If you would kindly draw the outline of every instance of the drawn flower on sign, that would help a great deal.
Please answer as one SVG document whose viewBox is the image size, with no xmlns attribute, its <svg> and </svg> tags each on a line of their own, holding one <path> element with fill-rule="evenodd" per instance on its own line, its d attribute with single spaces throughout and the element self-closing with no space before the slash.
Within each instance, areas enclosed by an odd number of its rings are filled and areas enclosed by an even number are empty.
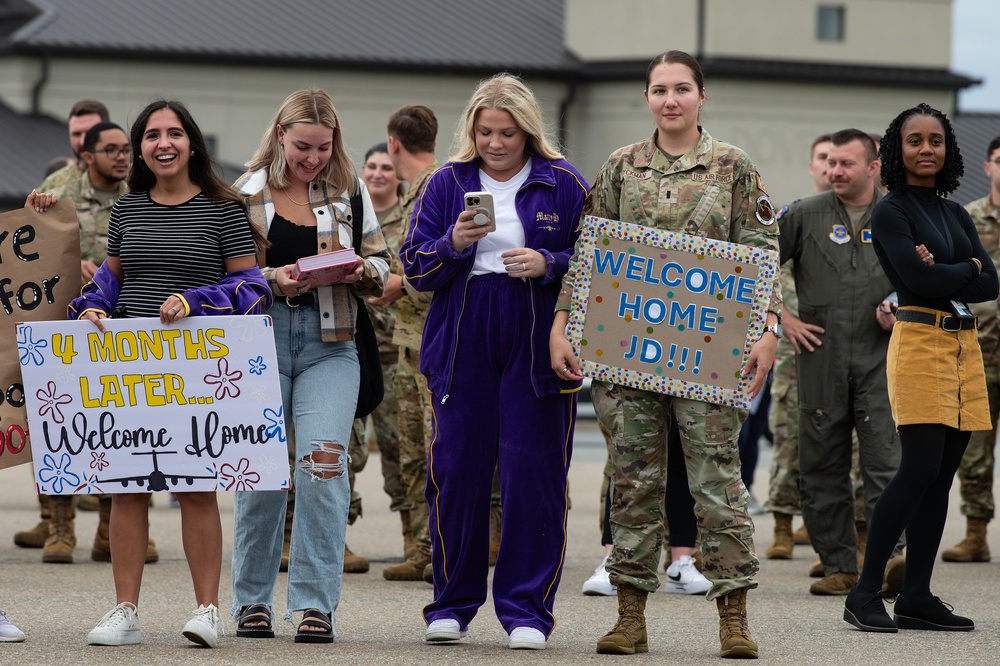
<svg viewBox="0 0 1000 666">
<path fill-rule="evenodd" d="M 267 367 L 262 356 L 257 357 L 249 360 L 250 368 L 250 373 L 258 375 L 262 375 L 264 371 Z"/>
<path fill-rule="evenodd" d="M 25 367 L 29 362 L 33 362 L 37 366 L 41 366 L 44 362 L 44 357 L 40 350 L 47 348 L 48 342 L 44 339 L 34 340 L 32 337 L 32 326 L 23 326 L 19 331 L 17 341 L 20 364 Z"/>
<path fill-rule="evenodd" d="M 105 452 L 91 452 L 91 458 L 90 469 L 96 469 L 100 472 L 107 468 L 111 464 L 106 460 L 106 456 Z"/>
<path fill-rule="evenodd" d="M 228 397 L 237 398 L 241 392 L 236 382 L 241 379 L 243 375 L 242 371 L 236 370 L 230 373 L 228 360 L 224 357 L 218 360 L 218 375 L 213 375 L 209 374 L 204 377 L 204 381 L 208 384 L 217 384 L 214 395 L 216 400 L 220 400 Z"/>
<path fill-rule="evenodd" d="M 261 454 L 259 458 L 259 462 L 258 466 L 261 471 L 270 473 L 276 470 L 277 466 L 273 456 L 265 454 Z"/>
<path fill-rule="evenodd" d="M 226 490 L 244 491 L 253 489 L 255 484 L 259 483 L 260 479 L 260 475 L 254 471 L 249 471 L 250 464 L 248 458 L 241 458 L 235 467 L 228 463 L 223 464 L 221 468 L 221 475 L 224 481 Z"/>
<path fill-rule="evenodd" d="M 254 317 L 242 317 L 231 322 L 229 327 L 235 332 L 240 332 L 240 336 L 243 341 L 250 341 L 264 333 L 264 327 L 262 319 Z"/>
<path fill-rule="evenodd" d="M 80 476 L 73 472 L 69 469 L 72 461 L 68 453 L 62 453 L 58 465 L 50 453 L 43 456 L 42 466 L 38 473 L 40 480 L 44 483 L 51 483 L 53 491 L 58 494 L 62 494 L 67 484 L 74 489 L 81 481 Z"/>
<path fill-rule="evenodd" d="M 267 407 L 263 413 L 264 417 L 270 425 L 264 433 L 270 438 L 277 438 L 279 442 L 286 443 L 286 438 L 284 428 L 283 407 L 280 407 L 277 412 Z"/>
<path fill-rule="evenodd" d="M 104 492 L 97 484 L 97 477 L 96 474 L 89 477 L 84 476 L 84 480 L 74 491 L 78 493 L 86 488 L 88 494 L 101 494 Z"/>
<path fill-rule="evenodd" d="M 46 384 L 46 389 L 37 389 L 36 396 L 41 403 L 38 413 L 42 417 L 51 412 L 51 417 L 54 422 L 60 424 L 64 422 L 64 417 L 60 408 L 60 405 L 72 403 L 72 397 L 68 394 L 56 395 L 57 388 L 54 382 L 50 381 Z"/>
<path fill-rule="evenodd" d="M 258 405 L 270 401 L 268 395 L 266 388 L 262 386 L 255 386 L 252 390 L 251 395 L 254 400 Z"/>
<path fill-rule="evenodd" d="M 61 382 L 75 384 L 78 377 L 69 366 L 62 366 L 56 371 L 55 376 Z"/>
</svg>

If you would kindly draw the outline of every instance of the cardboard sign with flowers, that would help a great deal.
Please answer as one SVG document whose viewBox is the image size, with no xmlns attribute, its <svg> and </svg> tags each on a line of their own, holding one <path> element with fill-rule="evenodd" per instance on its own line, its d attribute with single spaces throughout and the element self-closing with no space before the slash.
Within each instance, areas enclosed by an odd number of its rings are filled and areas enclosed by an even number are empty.
<svg viewBox="0 0 1000 666">
<path fill-rule="evenodd" d="M 162 326 L 157 319 L 104 320 L 105 334 L 88 321 L 53 321 L 22 323 L 17 326 L 18 356 L 23 377 L 35 482 L 39 493 L 53 495 L 168 491 L 269 490 L 288 489 L 287 432 L 284 422 L 271 321 L 268 316 L 187 317 L 174 325 Z"/>
</svg>

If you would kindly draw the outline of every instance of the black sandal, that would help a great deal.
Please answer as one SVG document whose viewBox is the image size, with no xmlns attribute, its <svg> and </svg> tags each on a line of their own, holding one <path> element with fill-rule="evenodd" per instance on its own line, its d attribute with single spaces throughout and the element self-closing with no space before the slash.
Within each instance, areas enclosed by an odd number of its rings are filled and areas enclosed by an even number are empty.
<svg viewBox="0 0 1000 666">
<path fill-rule="evenodd" d="M 255 604 L 247 606 L 240 607 L 236 635 L 243 638 L 274 638 L 273 621 L 271 608 L 264 604 Z M 252 627 L 248 624 L 266 622 L 266 624 L 258 624 Z"/>
<path fill-rule="evenodd" d="M 317 609 L 308 609 L 303 612 L 303 619 L 299 624 L 294 638 L 294 642 L 299 643 L 333 643 L 334 641 L 331 614 L 323 613 Z M 320 630 L 315 630 L 303 629 L 306 627 L 314 627 Z"/>
</svg>

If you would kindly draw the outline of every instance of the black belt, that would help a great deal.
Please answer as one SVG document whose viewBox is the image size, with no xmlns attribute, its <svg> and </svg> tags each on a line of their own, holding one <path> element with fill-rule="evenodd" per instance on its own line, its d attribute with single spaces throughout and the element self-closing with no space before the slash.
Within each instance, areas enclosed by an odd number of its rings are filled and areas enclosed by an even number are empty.
<svg viewBox="0 0 1000 666">
<path fill-rule="evenodd" d="M 977 328 L 978 318 L 963 318 L 955 316 L 940 316 L 933 313 L 903 309 L 899 309 L 896 313 L 896 317 L 898 321 L 904 321 L 920 323 L 934 326 L 938 326 L 947 331 L 952 332 L 969 329 Z"/>
<path fill-rule="evenodd" d="M 280 302 L 284 302 L 288 307 L 295 308 L 304 305 L 311 306 L 316 303 L 315 293 L 307 293 L 291 297 L 283 296 L 278 297 L 276 300 Z"/>
</svg>

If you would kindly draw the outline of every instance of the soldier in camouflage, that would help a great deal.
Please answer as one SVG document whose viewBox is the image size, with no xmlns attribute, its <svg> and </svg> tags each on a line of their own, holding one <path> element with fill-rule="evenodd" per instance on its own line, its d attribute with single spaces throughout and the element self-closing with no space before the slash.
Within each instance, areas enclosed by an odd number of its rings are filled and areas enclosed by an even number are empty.
<svg viewBox="0 0 1000 666">
<path fill-rule="evenodd" d="M 714 584 L 706 598 L 716 600 L 720 621 L 721 657 L 757 657 L 757 645 L 750 636 L 746 611 L 746 590 L 755 587 L 759 564 L 753 545 L 753 524 L 746 507 L 750 497 L 741 479 L 737 438 L 747 411 L 597 381 L 593 389 L 595 411 L 612 435 L 611 459 L 614 466 L 614 504 L 611 519 L 614 546 L 607 566 L 619 599 L 619 619 L 615 627 L 597 643 L 598 653 L 630 654 L 648 651 L 644 614 L 646 595 L 658 588 L 657 566 L 661 550 L 667 433 L 672 420 L 678 424 L 701 541 L 704 575 Z M 705 97 L 702 71 L 696 60 L 684 52 L 672 51 L 656 56 L 648 68 L 645 95 L 657 127 L 651 138 L 615 151 L 603 167 L 593 187 L 587 212 L 604 218 L 775 250 L 779 246 L 774 214 L 762 182 L 749 157 L 738 148 L 714 139 L 697 124 L 698 112 Z M 577 274 L 587 269 L 577 254 L 564 281 L 550 340 L 553 369 L 566 378 L 580 377 L 578 360 L 564 333 Z M 755 373 L 751 394 L 761 391 L 774 358 L 781 301 L 777 283 L 766 316 L 770 328 L 753 346 L 744 374 Z"/>
<path fill-rule="evenodd" d="M 70 144 L 77 161 L 54 172 L 47 177 L 37 189 L 38 192 L 53 193 L 72 181 L 77 180 L 82 174 L 88 170 L 88 165 L 82 156 L 83 141 L 88 130 L 99 122 L 109 122 L 109 113 L 107 107 L 102 103 L 96 100 L 84 99 L 75 103 L 70 111 L 68 119 L 68 131 Z M 89 280 L 93 273 L 84 279 Z"/>
<path fill-rule="evenodd" d="M 399 452 L 399 434 L 396 397 L 391 388 L 396 369 L 398 350 L 392 341 L 398 303 L 403 294 L 401 270 L 397 273 L 391 267 L 383 296 L 367 299 L 366 305 L 378 342 L 385 390 L 383 400 L 368 419 L 355 420 L 348 448 L 351 462 L 348 468 L 351 496 L 348 521 L 351 526 L 362 513 L 362 497 L 355 489 L 355 478 L 366 466 L 368 458 L 368 424 L 370 420 L 376 446 L 379 451 L 384 490 L 390 499 L 390 510 L 400 512 L 404 542 L 404 554 L 412 546 L 406 538 L 409 531 L 409 507 L 400 477 Z M 362 174 L 391 257 L 398 253 L 403 229 L 402 185 L 389 160 L 386 143 L 380 143 L 369 149 L 365 155 Z M 348 573 L 368 571 L 369 560 L 348 550 L 345 554 L 344 572 Z"/>
<path fill-rule="evenodd" d="M 992 489 L 994 474 L 994 450 L 997 426 L 997 415 L 1000 407 L 1000 320 L 997 301 L 971 304 L 971 308 L 978 318 L 978 339 L 982 350 L 993 429 L 989 431 L 974 431 L 958 471 L 961 497 L 961 511 L 967 520 L 967 535 L 960 543 L 942 552 L 942 560 L 956 562 L 989 562 L 991 557 L 986 537 L 988 524 L 994 515 L 994 501 Z M 983 167 L 991 183 L 990 194 L 969 204 L 965 207 L 975 223 L 980 240 L 996 265 L 1000 268 L 1000 135 L 989 142 L 986 161 Z"/>
<path fill-rule="evenodd" d="M 431 424 L 430 394 L 425 377 L 419 370 L 421 338 L 428 307 L 433 296 L 432 292 L 420 292 L 409 286 L 403 278 L 404 295 L 399 300 L 392 341 L 398 347 L 397 368 L 393 381 L 387 386 L 394 392 L 398 405 L 399 449 L 401 483 L 408 503 L 410 520 L 409 535 L 412 545 L 404 562 L 386 568 L 382 573 L 386 580 L 432 580 L 430 535 L 428 529 L 428 506 L 424 494 L 427 473 L 426 456 L 430 444 Z M 430 109 L 421 105 L 407 105 L 395 111 L 388 120 L 388 143 L 389 155 L 399 177 L 410 184 L 402 199 L 402 229 L 401 238 L 405 237 L 417 197 L 430 177 L 439 168 L 434 156 L 437 128 L 436 118 Z M 403 275 L 402 265 L 397 252 L 393 253 L 391 271 Z"/>
</svg>

